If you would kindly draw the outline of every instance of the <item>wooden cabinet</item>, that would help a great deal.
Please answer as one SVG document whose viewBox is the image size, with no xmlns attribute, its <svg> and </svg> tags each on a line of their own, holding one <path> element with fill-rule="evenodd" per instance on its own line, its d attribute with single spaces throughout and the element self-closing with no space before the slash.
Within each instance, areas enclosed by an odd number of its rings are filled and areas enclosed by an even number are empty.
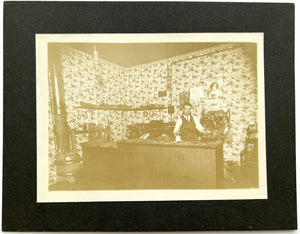
<svg viewBox="0 0 300 234">
<path fill-rule="evenodd" d="M 258 139 L 256 138 L 252 138 L 246 137 L 245 142 L 245 158 L 244 167 L 246 171 L 247 181 L 249 187 L 258 187 L 259 185 L 258 165 Z"/>
<path fill-rule="evenodd" d="M 82 189 L 95 190 L 117 189 L 120 185 L 120 177 L 119 173 L 120 169 L 119 162 L 120 164 L 120 159 L 116 145 L 112 142 L 90 142 L 82 144 L 83 156 L 83 167 L 79 177 Z"/>
</svg>

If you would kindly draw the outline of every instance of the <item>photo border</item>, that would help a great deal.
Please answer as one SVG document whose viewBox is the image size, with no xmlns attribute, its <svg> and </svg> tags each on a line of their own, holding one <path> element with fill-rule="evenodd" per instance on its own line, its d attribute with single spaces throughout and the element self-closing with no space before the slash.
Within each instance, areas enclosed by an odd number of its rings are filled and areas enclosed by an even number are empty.
<svg viewBox="0 0 300 234">
<path fill-rule="evenodd" d="M 101 2 L 4 2 L 4 33 L 3 38 L 4 46 L 3 135 L 3 178 L 2 231 L 176 231 L 241 230 L 291 230 L 297 228 L 295 147 L 295 65 L 294 61 L 295 25 L 295 5 L 290 3 L 222 3 L 170 2 L 157 3 L 151 2 L 121 3 Z M 266 135 L 268 199 L 264 200 L 175 201 L 129 202 L 85 202 L 63 203 L 36 203 L 36 168 L 36 81 L 35 34 L 64 33 L 188 33 L 234 32 L 264 32 L 264 40 Z"/>
<path fill-rule="evenodd" d="M 37 80 L 37 147 L 37 202 L 69 202 L 104 201 L 136 201 L 191 200 L 223 200 L 246 199 L 267 199 L 267 183 L 265 135 L 264 76 L 263 37 L 263 33 L 209 33 L 147 34 L 141 34 L 51 34 L 36 34 Z M 48 43 L 181 43 L 203 43 L 207 42 L 212 43 L 256 43 L 257 47 L 257 88 L 258 106 L 257 111 L 258 129 L 259 187 L 246 189 L 186 189 L 182 190 L 176 189 L 142 190 L 108 190 L 86 191 L 49 191 L 48 187 L 49 169 L 48 148 L 46 147 L 48 143 L 48 119 L 49 110 L 44 107 L 48 105 Z"/>
</svg>

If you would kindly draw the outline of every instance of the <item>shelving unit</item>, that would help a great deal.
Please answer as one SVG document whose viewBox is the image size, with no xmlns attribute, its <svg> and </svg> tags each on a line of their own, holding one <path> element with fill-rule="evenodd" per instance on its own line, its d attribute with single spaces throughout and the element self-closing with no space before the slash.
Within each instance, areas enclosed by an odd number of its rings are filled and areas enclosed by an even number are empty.
<svg viewBox="0 0 300 234">
<path fill-rule="evenodd" d="M 132 108 L 124 107 L 106 106 L 99 106 L 95 105 L 93 106 L 78 106 L 75 108 L 92 109 L 106 110 L 127 111 L 135 111 L 152 110 L 161 110 L 166 109 L 168 108 L 163 106 L 145 107 Z"/>
<path fill-rule="evenodd" d="M 154 110 L 160 110 L 168 109 L 168 107 L 162 106 L 155 106 L 139 107 L 135 108 L 125 107 L 116 106 L 110 105 L 112 106 L 107 106 L 95 105 L 89 104 L 87 105 L 82 105 L 75 107 L 78 108 L 79 108 L 91 110 L 105 110 L 118 111 L 122 111 L 122 119 L 123 117 L 123 111 L 137 111 Z M 161 114 L 162 116 L 162 113 Z"/>
<path fill-rule="evenodd" d="M 113 105 L 109 106 L 105 106 L 89 104 L 82 104 L 82 102 L 80 106 L 76 106 L 76 108 L 79 108 L 89 110 L 91 111 L 96 110 L 116 111 L 122 111 L 122 119 L 123 117 L 123 113 L 129 111 L 133 111 L 135 112 L 140 111 L 144 111 L 159 110 L 160 112 L 161 118 L 162 120 L 162 110 L 167 109 L 168 109 L 168 107 L 162 106 L 145 106 L 133 108 L 130 107 Z M 76 134 L 80 134 L 89 133 L 89 130 L 78 130 L 74 133 Z"/>
</svg>

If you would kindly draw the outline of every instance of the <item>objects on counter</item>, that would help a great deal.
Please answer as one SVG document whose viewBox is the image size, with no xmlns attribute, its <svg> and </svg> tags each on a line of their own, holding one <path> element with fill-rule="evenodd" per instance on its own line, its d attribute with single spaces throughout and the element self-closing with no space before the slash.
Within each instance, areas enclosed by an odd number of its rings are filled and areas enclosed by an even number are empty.
<svg viewBox="0 0 300 234">
<path fill-rule="evenodd" d="M 150 133 L 147 133 L 143 134 L 140 138 L 140 140 L 146 140 L 150 135 Z"/>
<path fill-rule="evenodd" d="M 109 123 L 105 126 L 104 124 L 96 123 L 83 123 L 81 127 L 75 131 L 75 134 L 88 134 L 88 138 L 90 142 L 92 141 L 96 141 L 100 139 L 112 140 L 111 139 L 111 130 L 110 123 Z"/>
<path fill-rule="evenodd" d="M 172 122 L 170 123 L 165 123 L 162 121 L 152 121 L 149 123 L 141 123 L 130 125 L 127 126 L 127 131 L 128 139 L 134 139 L 139 140 L 142 135 L 149 133 L 149 137 L 148 135 L 146 139 L 162 141 L 160 140 L 169 141 L 173 141 L 174 138 L 173 131 L 175 125 L 176 124 Z"/>
<path fill-rule="evenodd" d="M 176 143 L 177 142 L 181 142 L 181 136 L 179 135 L 178 134 L 175 138 Z"/>
<path fill-rule="evenodd" d="M 106 139 L 109 141 L 111 138 L 111 130 L 110 125 L 109 123 L 106 127 Z"/>
</svg>

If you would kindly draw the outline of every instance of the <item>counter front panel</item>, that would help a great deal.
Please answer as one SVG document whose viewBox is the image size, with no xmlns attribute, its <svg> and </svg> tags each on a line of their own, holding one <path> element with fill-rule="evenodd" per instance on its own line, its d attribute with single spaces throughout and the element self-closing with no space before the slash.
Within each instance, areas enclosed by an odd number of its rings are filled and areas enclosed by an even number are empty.
<svg viewBox="0 0 300 234">
<path fill-rule="evenodd" d="M 222 142 L 210 142 L 194 144 L 163 143 L 153 142 L 122 141 L 118 143 L 118 147 L 121 161 L 121 165 L 122 177 L 125 184 L 128 183 L 133 184 L 136 189 L 209 189 L 222 188 L 223 178 L 223 146 Z"/>
</svg>

